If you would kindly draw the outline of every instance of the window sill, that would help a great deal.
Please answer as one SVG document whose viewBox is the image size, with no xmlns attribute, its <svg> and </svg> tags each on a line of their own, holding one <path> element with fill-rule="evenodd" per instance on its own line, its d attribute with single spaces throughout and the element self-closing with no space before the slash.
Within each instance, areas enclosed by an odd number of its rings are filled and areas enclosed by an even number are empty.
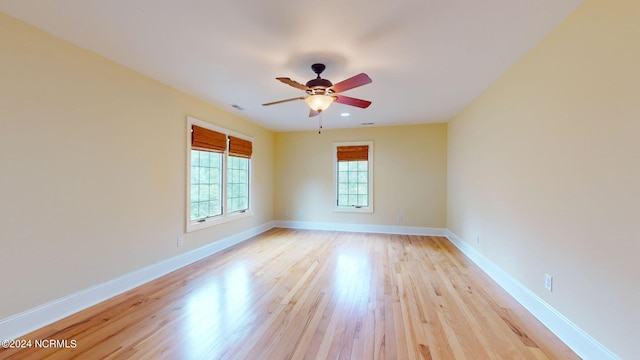
<svg viewBox="0 0 640 360">
<path fill-rule="evenodd" d="M 211 227 L 223 224 L 229 222 L 246 218 L 253 216 L 253 212 L 250 210 L 243 212 L 236 212 L 222 216 L 214 217 L 207 219 L 203 222 L 194 221 L 190 221 L 187 225 L 187 233 Z"/>
<path fill-rule="evenodd" d="M 373 213 L 373 207 L 360 207 L 362 208 L 355 207 L 339 206 L 334 206 L 333 211 L 336 212 L 341 212 L 362 213 Z"/>
</svg>

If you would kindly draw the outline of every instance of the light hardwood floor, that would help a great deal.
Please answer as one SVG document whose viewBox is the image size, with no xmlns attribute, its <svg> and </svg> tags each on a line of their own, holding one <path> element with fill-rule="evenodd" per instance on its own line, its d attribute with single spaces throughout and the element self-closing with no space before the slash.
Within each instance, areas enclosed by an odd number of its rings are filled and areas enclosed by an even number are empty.
<svg viewBox="0 0 640 360">
<path fill-rule="evenodd" d="M 579 359 L 570 350 L 502 290 L 444 238 L 437 237 L 273 229 L 249 241 L 193 264 L 21 338 L 66 340 L 76 348 L 46 349 L 0 350 L 0 359 L 303 359 Z"/>
</svg>

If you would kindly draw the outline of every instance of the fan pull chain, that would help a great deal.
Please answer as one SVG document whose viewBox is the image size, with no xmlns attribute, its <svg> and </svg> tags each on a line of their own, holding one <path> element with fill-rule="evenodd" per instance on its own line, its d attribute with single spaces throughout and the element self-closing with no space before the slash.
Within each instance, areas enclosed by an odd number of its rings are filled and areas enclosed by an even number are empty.
<svg viewBox="0 0 640 360">
<path fill-rule="evenodd" d="M 321 134 L 322 126 L 322 119 L 323 115 L 322 112 L 320 112 L 319 117 L 319 129 L 318 134 Z"/>
</svg>

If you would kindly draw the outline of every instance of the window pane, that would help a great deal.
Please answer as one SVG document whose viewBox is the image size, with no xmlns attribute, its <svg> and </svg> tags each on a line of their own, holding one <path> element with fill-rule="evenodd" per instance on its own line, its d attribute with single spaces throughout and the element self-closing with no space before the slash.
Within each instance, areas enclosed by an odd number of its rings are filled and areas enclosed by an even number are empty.
<svg viewBox="0 0 640 360">
<path fill-rule="evenodd" d="M 191 205 L 191 215 L 192 219 L 195 218 L 199 218 L 198 203 L 194 202 L 192 202 Z"/>
<path fill-rule="evenodd" d="M 208 152 L 199 152 L 199 163 L 196 165 L 201 166 L 203 166 L 208 167 L 209 165 L 210 153 Z"/>
<path fill-rule="evenodd" d="M 360 206 L 368 206 L 368 196 L 366 195 L 358 195 L 358 200 L 357 205 Z"/>
<path fill-rule="evenodd" d="M 210 213 L 215 214 L 221 214 L 222 211 L 221 210 L 220 205 L 221 207 L 221 202 L 218 200 L 214 200 L 216 201 L 209 201 L 209 209 Z"/>
<path fill-rule="evenodd" d="M 199 206 L 199 211 L 200 215 L 204 217 L 207 213 L 208 215 L 209 209 L 208 202 L 200 202 L 198 206 Z"/>
<path fill-rule="evenodd" d="M 196 166 L 192 166 L 191 169 L 191 184 L 198 184 L 199 182 L 199 168 Z"/>
<path fill-rule="evenodd" d="M 249 159 L 236 157 L 229 157 L 229 160 L 227 170 L 227 204 L 228 212 L 235 212 L 248 209 L 249 199 L 249 174 L 247 170 L 249 166 Z"/>
<path fill-rule="evenodd" d="M 220 174 L 220 166 L 223 154 L 196 150 L 191 150 L 192 161 L 191 172 L 191 186 L 190 195 L 191 199 L 190 214 L 190 219 L 193 220 L 214 216 L 221 215 L 221 201 L 220 190 L 222 182 Z"/>
<path fill-rule="evenodd" d="M 209 178 L 209 168 L 207 167 L 198 167 L 199 173 L 199 183 L 208 183 L 210 179 Z"/>
<path fill-rule="evenodd" d="M 221 196 L 220 192 L 221 188 L 219 184 L 211 184 L 209 188 L 209 191 L 211 200 L 218 200 L 222 197 Z"/>
<path fill-rule="evenodd" d="M 199 195 L 200 202 L 201 201 L 209 201 L 210 196 L 209 195 L 209 185 L 199 185 L 199 191 L 198 189 Z"/>
<path fill-rule="evenodd" d="M 368 193 L 369 189 L 368 178 L 368 161 L 344 161 L 338 162 L 337 181 L 337 193 L 338 197 L 337 202 L 338 206 L 360 206 L 364 207 L 368 206 Z M 344 169 L 349 169 L 345 171 L 340 171 Z"/>
<path fill-rule="evenodd" d="M 199 164 L 199 153 L 201 152 L 196 151 L 192 151 L 191 154 L 191 165 L 194 166 L 198 166 Z"/>
</svg>

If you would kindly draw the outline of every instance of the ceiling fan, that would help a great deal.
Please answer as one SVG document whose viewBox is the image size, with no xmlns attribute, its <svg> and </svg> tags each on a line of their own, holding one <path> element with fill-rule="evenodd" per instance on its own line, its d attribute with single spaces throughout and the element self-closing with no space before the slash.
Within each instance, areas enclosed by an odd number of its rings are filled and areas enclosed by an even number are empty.
<svg viewBox="0 0 640 360">
<path fill-rule="evenodd" d="M 317 77 L 308 81 L 305 85 L 289 78 L 281 77 L 275 78 L 281 82 L 306 92 L 309 95 L 262 104 L 268 106 L 298 100 L 304 100 L 309 105 L 310 109 L 309 117 L 317 116 L 329 107 L 333 101 L 347 105 L 363 108 L 367 108 L 372 102 L 341 95 L 340 93 L 372 82 L 371 78 L 363 72 L 359 74 L 335 84 L 326 79 L 322 79 L 320 75 L 325 69 L 325 65 L 317 62 L 310 67 L 316 73 Z"/>
</svg>

